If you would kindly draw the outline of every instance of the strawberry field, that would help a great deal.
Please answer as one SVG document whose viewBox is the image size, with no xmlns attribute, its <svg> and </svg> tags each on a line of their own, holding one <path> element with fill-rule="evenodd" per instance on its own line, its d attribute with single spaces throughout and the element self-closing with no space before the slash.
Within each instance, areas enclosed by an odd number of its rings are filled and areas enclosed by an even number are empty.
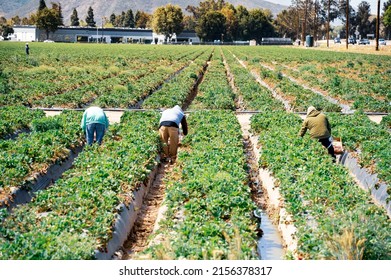
<svg viewBox="0 0 391 280">
<path fill-rule="evenodd" d="M 341 53 L 281 47 L 66 44 L 31 44 L 31 56 L 25 57 L 23 44 L 2 42 L 0 46 L 0 170 L 0 259 L 202 259 L 269 259 L 274 257 L 260 255 L 257 244 L 262 235 L 262 223 L 253 213 L 259 211 L 268 216 L 278 230 L 284 251 L 280 259 L 391 259 L 391 148 L 390 125 L 391 91 L 391 61 L 389 56 Z M 377 178 L 368 190 L 363 188 L 364 180 L 342 162 L 335 164 L 322 146 L 307 135 L 302 138 L 297 136 L 302 120 L 300 116 L 311 105 L 323 110 L 329 118 L 334 136 L 342 137 L 346 152 L 357 161 L 358 168 Z M 179 104 L 186 112 L 190 133 L 181 140 L 176 163 L 172 165 L 160 162 L 162 147 L 158 133 L 160 110 Z M 80 128 L 81 112 L 90 105 L 100 106 L 106 110 L 110 121 L 110 110 L 122 111 L 120 123 L 111 122 L 102 146 L 85 146 L 85 138 Z M 248 159 L 247 136 L 243 136 L 239 114 L 251 114 L 250 134 L 258 142 L 249 147 L 259 154 L 256 167 Z M 155 203 L 156 213 L 143 209 L 144 198 L 157 184 L 164 184 Z M 38 178 L 47 176 L 55 165 L 64 167 L 57 179 L 51 179 L 44 188 L 37 188 Z M 261 171 L 270 175 L 273 191 L 278 193 L 277 204 L 272 204 L 273 196 Z M 18 203 L 18 194 L 25 190 L 32 199 Z M 374 113 L 381 117 L 381 122 L 374 122 L 368 117 Z M 46 116 L 47 110 L 58 110 L 58 116 Z M 148 229 L 142 227 L 142 219 L 150 218 Z M 132 236 L 142 236 L 143 240 L 135 241 Z"/>
</svg>

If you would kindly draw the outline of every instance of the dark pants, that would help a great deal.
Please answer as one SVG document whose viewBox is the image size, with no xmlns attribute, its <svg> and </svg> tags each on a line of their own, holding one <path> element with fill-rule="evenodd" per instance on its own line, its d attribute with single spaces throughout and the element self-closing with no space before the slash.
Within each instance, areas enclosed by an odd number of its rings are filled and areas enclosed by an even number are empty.
<svg viewBox="0 0 391 280">
<path fill-rule="evenodd" d="M 333 146 L 330 140 L 328 139 L 330 138 L 322 138 L 324 139 L 319 139 L 319 142 L 327 149 L 329 154 L 335 159 L 336 159 L 336 156 L 335 155 Z"/>
<path fill-rule="evenodd" d="M 86 126 L 86 135 L 87 143 L 88 145 L 92 145 L 94 142 L 94 135 L 96 139 L 96 142 L 100 145 L 101 145 L 105 131 L 105 126 L 104 124 L 96 123 L 91 123 Z"/>
</svg>

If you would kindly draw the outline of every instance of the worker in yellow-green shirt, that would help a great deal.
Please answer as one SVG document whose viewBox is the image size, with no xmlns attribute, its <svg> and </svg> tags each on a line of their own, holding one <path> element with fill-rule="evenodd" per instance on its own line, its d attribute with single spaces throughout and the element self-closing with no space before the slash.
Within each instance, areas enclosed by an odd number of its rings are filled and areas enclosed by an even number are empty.
<svg viewBox="0 0 391 280">
<path fill-rule="evenodd" d="M 326 115 L 319 111 L 315 107 L 311 106 L 307 109 L 307 114 L 306 118 L 303 122 L 299 134 L 302 138 L 308 129 L 310 133 L 310 137 L 317 140 L 327 149 L 329 154 L 333 157 L 334 162 L 336 158 L 333 145 L 332 144 L 331 132 L 331 128 L 330 124 Z"/>
</svg>

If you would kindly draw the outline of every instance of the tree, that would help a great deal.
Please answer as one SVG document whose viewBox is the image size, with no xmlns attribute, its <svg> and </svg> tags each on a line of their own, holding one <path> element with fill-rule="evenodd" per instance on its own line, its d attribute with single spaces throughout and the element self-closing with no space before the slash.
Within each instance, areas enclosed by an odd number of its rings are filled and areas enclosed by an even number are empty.
<svg viewBox="0 0 391 280">
<path fill-rule="evenodd" d="M 29 25 L 29 19 L 27 17 L 23 17 L 21 23 L 23 25 Z"/>
<path fill-rule="evenodd" d="M 3 38 L 7 38 L 9 34 L 13 34 L 14 32 L 13 28 L 9 25 L 5 24 L 5 25 L 0 24 L 0 32 L 2 37 L 3 35 Z"/>
<path fill-rule="evenodd" d="M 70 19 L 71 21 L 71 26 L 80 26 L 79 18 L 78 17 L 78 13 L 76 9 L 77 8 L 74 8 Z"/>
<path fill-rule="evenodd" d="M 391 37 L 391 27 L 390 23 L 388 26 L 386 23 L 384 20 L 384 19 L 386 16 L 387 13 L 388 17 L 390 12 L 386 12 L 389 11 L 389 7 L 391 7 L 391 0 L 386 1 L 388 2 L 383 3 L 383 23 L 385 27 L 384 32 L 387 39 L 390 39 Z"/>
<path fill-rule="evenodd" d="M 125 13 L 123 10 L 122 13 L 120 15 L 116 16 L 115 21 L 115 22 L 114 26 L 117 27 L 123 27 L 124 25 Z"/>
<path fill-rule="evenodd" d="M 87 13 L 87 17 L 85 19 L 86 22 L 89 27 L 96 27 L 96 22 L 94 20 L 94 13 L 92 8 L 91 5 L 88 9 Z"/>
<path fill-rule="evenodd" d="M 298 10 L 293 7 L 289 7 L 288 9 L 284 10 L 278 14 L 274 23 L 275 24 L 277 33 L 281 36 L 289 38 L 294 38 L 299 39 L 300 29 L 300 27 L 298 23 L 298 15 L 297 11 Z"/>
<path fill-rule="evenodd" d="M 147 13 L 143 11 L 137 11 L 135 17 L 135 24 L 137 28 L 146 28 L 150 26 L 151 17 L 152 16 Z"/>
<path fill-rule="evenodd" d="M 133 11 L 130 8 L 125 14 L 124 23 L 124 27 L 128 27 L 133 28 L 135 27 Z"/>
<path fill-rule="evenodd" d="M 222 39 L 222 35 L 225 34 L 225 28 L 226 20 L 224 15 L 221 12 L 213 11 L 208 12 L 199 19 L 198 24 L 195 30 L 199 38 L 203 41 L 209 41 L 218 40 Z"/>
<path fill-rule="evenodd" d="M 383 15 L 383 22 L 386 27 L 391 28 L 391 7 L 390 5 Z"/>
<path fill-rule="evenodd" d="M 360 34 L 365 37 L 369 33 L 370 33 L 374 34 L 375 30 L 371 30 L 371 23 L 369 19 L 370 15 L 370 5 L 368 2 L 364 1 L 358 5 L 357 18 L 357 29 Z"/>
<path fill-rule="evenodd" d="M 345 27 L 340 33 L 341 37 L 349 38 L 347 37 L 352 36 L 353 36 L 353 33 L 357 25 L 356 21 L 356 12 L 350 4 L 349 7 L 349 13 L 348 18 L 349 26 L 348 34 L 346 34 L 346 25 L 347 21 L 346 16 L 347 0 L 341 0 L 340 4 L 339 5 L 339 11 L 340 9 L 339 17 L 344 25 Z"/>
<path fill-rule="evenodd" d="M 52 5 L 52 9 L 56 11 L 57 13 L 58 21 L 58 25 L 60 26 L 64 26 L 63 19 L 61 4 L 58 4 L 53 2 L 51 3 Z"/>
<path fill-rule="evenodd" d="M 200 2 L 198 7 L 192 6 L 187 6 L 186 11 L 192 13 L 196 20 L 200 19 L 203 15 L 204 17 L 206 13 L 213 11 L 220 11 L 225 5 L 225 1 L 223 0 L 205 0 L 207 1 Z"/>
<path fill-rule="evenodd" d="M 37 20 L 38 16 L 37 14 L 39 13 L 33 13 L 31 14 L 30 15 L 30 16 L 28 20 L 29 21 L 29 25 L 36 25 Z"/>
<path fill-rule="evenodd" d="M 249 22 L 248 31 L 249 29 L 248 35 L 247 40 L 255 39 L 258 43 L 260 43 L 263 37 L 273 37 L 275 33 L 273 27 L 271 23 L 271 19 L 266 17 L 266 15 L 263 10 L 259 9 L 253 9 L 249 11 Z"/>
<path fill-rule="evenodd" d="M 169 42 L 174 34 L 178 34 L 182 32 L 184 27 L 182 22 L 183 20 L 183 16 L 182 9 L 177 5 L 168 4 L 167 6 L 160 7 L 156 9 L 153 15 L 153 20 L 152 24 L 154 31 L 159 34 L 163 34 Z"/>
<path fill-rule="evenodd" d="M 236 10 L 234 6 L 230 4 L 226 4 L 221 10 L 221 13 L 225 16 L 226 20 L 226 27 L 225 25 L 226 32 L 225 37 L 225 41 L 231 41 L 235 39 L 236 39 L 237 35 L 238 27 L 238 21 L 236 15 Z"/>
<path fill-rule="evenodd" d="M 184 26 L 184 30 L 193 31 L 195 31 L 196 23 L 194 16 L 189 15 L 185 15 L 183 21 Z"/>
<path fill-rule="evenodd" d="M 39 4 L 38 11 L 42 11 L 43 9 L 47 8 L 46 4 L 44 0 L 40 0 Z"/>
<path fill-rule="evenodd" d="M 58 15 L 61 27 L 62 26 L 64 26 L 62 11 L 62 7 L 60 2 L 58 5 Z"/>
<path fill-rule="evenodd" d="M 11 19 L 12 25 L 19 25 L 21 24 L 21 20 L 19 16 L 15 15 L 17 16 L 12 17 Z"/>
<path fill-rule="evenodd" d="M 110 16 L 110 20 L 109 20 L 112 25 L 115 26 L 116 18 L 116 16 L 113 12 Z"/>
<path fill-rule="evenodd" d="M 54 9 L 44 8 L 44 9 L 38 12 L 37 15 L 37 20 L 36 24 L 37 28 L 46 30 L 47 39 L 49 39 L 49 33 L 57 30 L 59 25 L 58 11 Z"/>
<path fill-rule="evenodd" d="M 249 22 L 249 12 L 245 6 L 239 5 L 236 9 L 236 15 L 238 23 L 238 26 L 236 38 L 238 40 L 247 40 L 244 38 L 248 38 L 249 34 L 249 28 L 248 30 Z"/>
<path fill-rule="evenodd" d="M 4 37 L 5 38 L 7 38 L 9 34 L 13 34 L 14 32 L 13 28 L 9 25 L 7 23 L 7 19 L 5 17 L 1 16 L 0 19 L 0 35 Z"/>
</svg>

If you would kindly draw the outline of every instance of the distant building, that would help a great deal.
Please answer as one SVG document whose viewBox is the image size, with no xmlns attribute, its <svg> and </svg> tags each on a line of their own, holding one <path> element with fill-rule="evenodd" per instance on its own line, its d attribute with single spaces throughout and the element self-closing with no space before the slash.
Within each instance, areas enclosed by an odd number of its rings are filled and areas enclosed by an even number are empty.
<svg viewBox="0 0 391 280">
<path fill-rule="evenodd" d="M 153 33 L 152 29 L 125 28 L 75 27 L 59 27 L 57 31 L 49 33 L 49 39 L 58 42 L 93 42 L 116 43 L 135 43 L 156 44 L 160 44 L 164 43 L 164 36 Z M 38 29 L 34 26 L 13 26 L 14 34 L 9 37 L 13 41 L 22 41 L 26 42 L 31 41 L 42 41 L 46 40 L 46 31 Z M 174 43 L 199 43 L 200 41 L 194 32 L 183 32 L 177 36 L 174 35 L 171 41 Z"/>
</svg>

